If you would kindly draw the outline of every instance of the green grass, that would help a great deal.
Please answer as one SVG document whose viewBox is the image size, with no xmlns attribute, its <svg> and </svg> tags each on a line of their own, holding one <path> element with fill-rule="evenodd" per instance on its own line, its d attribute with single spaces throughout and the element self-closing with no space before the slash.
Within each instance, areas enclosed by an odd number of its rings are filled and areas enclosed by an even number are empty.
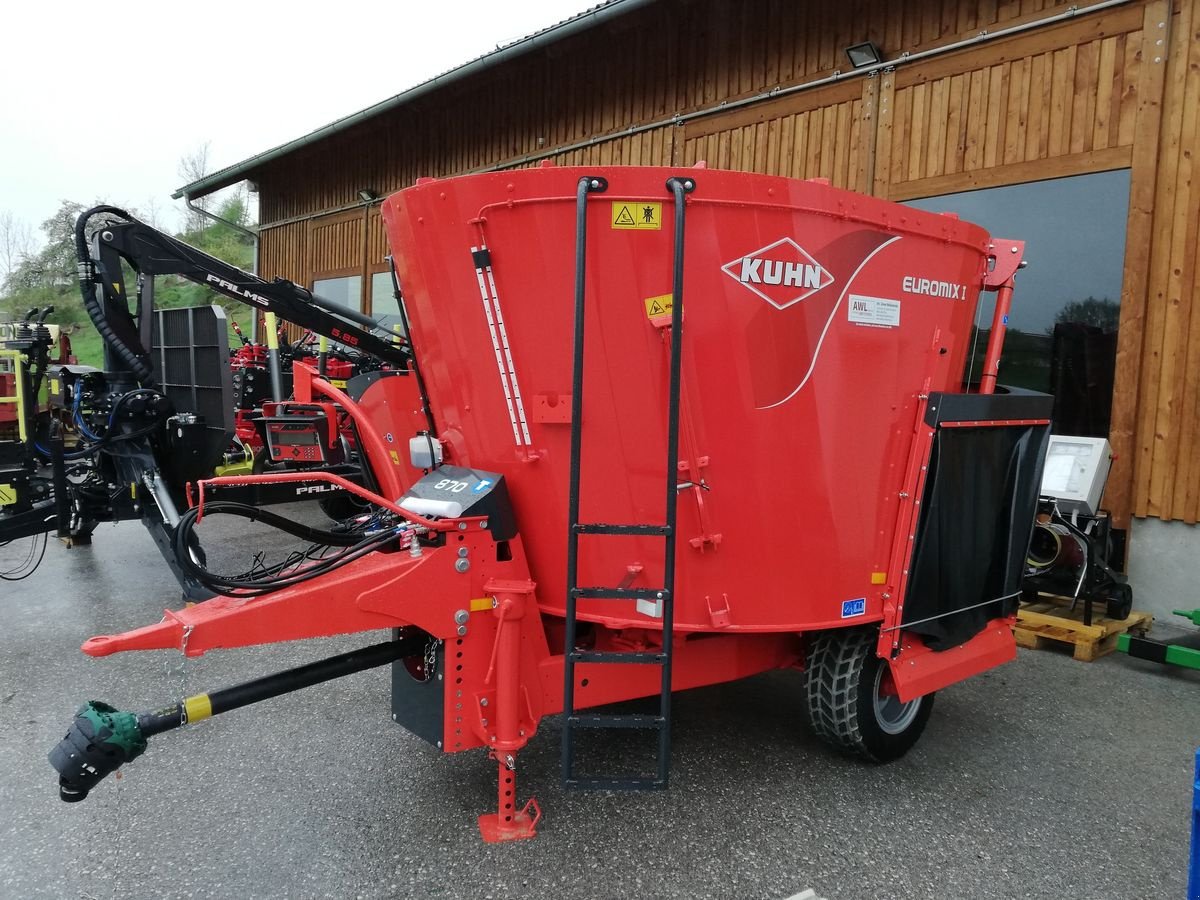
<svg viewBox="0 0 1200 900">
<path fill-rule="evenodd" d="M 70 335 L 73 353 L 81 365 L 88 365 L 103 370 L 103 343 L 99 334 L 90 321 L 82 325 Z"/>
</svg>

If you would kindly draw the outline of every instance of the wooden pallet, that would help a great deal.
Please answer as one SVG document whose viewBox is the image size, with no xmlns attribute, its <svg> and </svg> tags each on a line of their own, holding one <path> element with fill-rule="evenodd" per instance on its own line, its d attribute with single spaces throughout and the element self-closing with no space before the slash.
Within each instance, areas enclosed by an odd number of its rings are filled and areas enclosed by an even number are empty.
<svg viewBox="0 0 1200 900">
<path fill-rule="evenodd" d="M 1154 617 L 1147 613 L 1135 611 L 1126 619 L 1113 619 L 1103 615 L 1104 607 L 1101 603 L 1093 605 L 1092 625 L 1085 625 L 1083 603 L 1079 603 L 1073 612 L 1069 607 L 1069 601 L 1042 596 L 1034 603 L 1022 604 L 1017 614 L 1017 622 L 1014 626 L 1014 636 L 1019 646 L 1035 649 L 1072 646 L 1074 659 L 1091 662 L 1116 650 L 1118 635 L 1125 633 L 1145 634 L 1151 626 Z"/>
</svg>

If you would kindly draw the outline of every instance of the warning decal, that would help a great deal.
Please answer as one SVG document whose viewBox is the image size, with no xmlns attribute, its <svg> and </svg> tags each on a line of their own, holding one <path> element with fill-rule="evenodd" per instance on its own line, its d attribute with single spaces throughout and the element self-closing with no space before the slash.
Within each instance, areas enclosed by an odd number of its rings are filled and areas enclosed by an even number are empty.
<svg viewBox="0 0 1200 900">
<path fill-rule="evenodd" d="M 661 316 L 667 316 L 671 315 L 673 308 L 673 297 L 672 293 L 653 297 L 645 298 L 644 302 L 646 310 L 647 317 L 652 319 Z"/>
<path fill-rule="evenodd" d="M 662 204 L 658 202 L 612 201 L 612 229 L 647 230 L 660 230 L 662 225 Z"/>
<path fill-rule="evenodd" d="M 15 504 L 17 500 L 16 494 L 12 484 L 0 484 L 0 506 Z"/>
</svg>

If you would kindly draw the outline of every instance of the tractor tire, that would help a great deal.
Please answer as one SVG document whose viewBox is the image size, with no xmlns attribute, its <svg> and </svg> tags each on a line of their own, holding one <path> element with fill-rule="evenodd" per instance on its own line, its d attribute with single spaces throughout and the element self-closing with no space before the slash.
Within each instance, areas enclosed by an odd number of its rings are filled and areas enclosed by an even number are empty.
<svg viewBox="0 0 1200 900">
<path fill-rule="evenodd" d="M 932 710 L 934 695 L 930 694 L 904 704 L 882 692 L 881 687 L 890 676 L 887 662 L 876 655 L 877 631 L 873 629 L 847 628 L 817 634 L 809 644 L 805 676 L 808 721 L 814 733 L 834 749 L 878 763 L 890 762 L 904 755 L 916 742 L 924 730 Z"/>
<path fill-rule="evenodd" d="M 1132 589 L 1128 584 L 1116 583 L 1110 589 L 1108 596 L 1106 612 L 1109 618 L 1123 620 L 1129 617 L 1132 611 L 1133 599 Z"/>
</svg>

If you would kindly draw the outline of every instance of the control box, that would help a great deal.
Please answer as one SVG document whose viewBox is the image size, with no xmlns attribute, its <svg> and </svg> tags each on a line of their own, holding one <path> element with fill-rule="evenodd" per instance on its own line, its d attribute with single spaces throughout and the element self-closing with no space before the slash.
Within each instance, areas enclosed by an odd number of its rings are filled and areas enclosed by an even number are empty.
<svg viewBox="0 0 1200 900">
<path fill-rule="evenodd" d="M 1111 464 L 1111 449 L 1108 441 L 1102 438 L 1050 435 L 1040 495 L 1057 499 L 1059 511 L 1067 515 L 1076 512 L 1087 515 L 1097 515 Z"/>
<path fill-rule="evenodd" d="M 286 402 L 264 405 L 264 415 L 255 418 L 271 462 L 284 464 L 321 465 L 342 460 L 331 458 L 331 434 L 336 444 L 337 426 L 336 413 L 332 404 L 302 404 Z"/>
</svg>

